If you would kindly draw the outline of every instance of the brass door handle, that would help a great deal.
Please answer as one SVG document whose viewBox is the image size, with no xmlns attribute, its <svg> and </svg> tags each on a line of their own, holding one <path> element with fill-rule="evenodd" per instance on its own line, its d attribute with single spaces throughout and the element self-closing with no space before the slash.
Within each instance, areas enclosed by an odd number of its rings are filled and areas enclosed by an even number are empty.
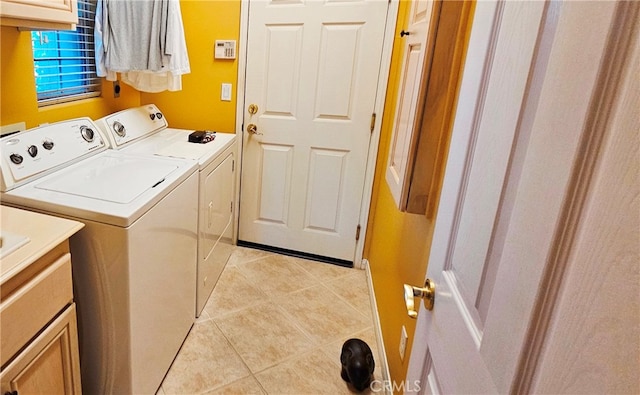
<svg viewBox="0 0 640 395">
<path fill-rule="evenodd" d="M 254 124 L 248 124 L 247 127 L 247 132 L 254 135 L 262 135 L 262 133 L 258 133 L 257 128 L 258 127 Z"/>
<path fill-rule="evenodd" d="M 432 280 L 426 279 L 424 287 L 420 288 L 404 284 L 404 297 L 408 315 L 412 318 L 417 318 L 417 310 L 415 307 L 414 297 L 418 297 L 422 298 L 426 309 L 431 311 L 433 309 L 435 296 L 435 286 Z"/>
</svg>

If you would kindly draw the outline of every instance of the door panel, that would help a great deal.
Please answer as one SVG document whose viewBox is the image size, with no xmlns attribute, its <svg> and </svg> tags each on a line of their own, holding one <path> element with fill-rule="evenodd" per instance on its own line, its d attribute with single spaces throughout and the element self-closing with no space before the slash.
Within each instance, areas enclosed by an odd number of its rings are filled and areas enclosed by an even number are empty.
<svg viewBox="0 0 640 395">
<path fill-rule="evenodd" d="M 264 69 L 255 71 L 265 76 L 266 84 L 263 91 L 264 97 L 261 102 L 265 104 L 265 116 L 271 115 L 281 117 L 295 117 L 299 86 L 299 80 L 301 63 L 303 25 L 268 25 L 266 29 L 266 41 L 265 46 L 268 53 Z"/>
<path fill-rule="evenodd" d="M 350 261 L 354 259 L 356 242 L 355 235 L 359 219 L 370 136 L 370 125 L 374 106 L 388 3 L 376 0 L 327 2 L 314 0 L 303 2 L 279 2 L 251 1 L 249 8 L 245 103 L 259 106 L 255 114 L 245 113 L 244 125 L 256 124 L 258 134 L 244 133 L 243 162 L 239 235 L 240 240 Z"/>
<path fill-rule="evenodd" d="M 437 374 L 435 378 L 445 393 L 493 393 L 506 391 L 496 385 L 483 351 L 485 329 L 477 307 L 477 297 L 483 290 L 483 275 L 489 262 L 489 253 L 507 176 L 527 82 L 532 66 L 537 33 L 540 27 L 544 8 L 543 3 L 510 3 L 478 2 L 469 45 L 469 61 L 486 66 L 483 76 L 475 74 L 475 79 L 464 75 L 460 97 L 459 117 L 467 110 L 476 118 L 463 129 L 458 129 L 461 125 L 454 126 L 451 155 L 447 170 L 447 175 L 457 174 L 459 181 L 444 181 L 442 210 L 451 210 L 451 217 L 440 215 L 435 229 L 433 253 L 429 260 L 428 276 L 436 282 L 436 304 L 433 311 L 428 313 L 424 324 L 428 326 L 428 350 Z M 445 226 L 442 216 L 450 218 Z M 508 38 L 498 33 L 510 32 Z M 473 53 L 483 48 L 485 52 Z"/>
<path fill-rule="evenodd" d="M 310 200 L 306 203 L 307 211 L 305 217 L 305 230 L 317 230 L 329 232 L 337 232 L 339 228 L 339 212 L 346 169 L 346 161 L 347 153 L 342 151 L 327 150 L 311 148 L 311 164 L 309 188 L 307 195 Z"/>
<path fill-rule="evenodd" d="M 570 243 L 557 228 L 574 202 L 573 194 L 582 189 L 571 177 L 587 133 L 584 126 L 592 116 L 591 103 L 600 83 L 598 75 L 615 4 L 597 3 L 478 2 L 476 9 L 451 145 L 427 274 L 435 283 L 435 302 L 433 311 L 420 310 L 407 379 L 432 383 L 431 373 L 443 393 L 522 393 L 523 359 L 529 358 L 530 338 L 539 319 L 538 301 L 548 296 L 548 267 L 561 243 Z M 584 34 L 586 22 L 590 25 L 589 34 Z"/>
<path fill-rule="evenodd" d="M 261 189 L 259 204 L 259 213 L 258 220 L 265 221 L 286 225 L 288 220 L 288 204 L 290 196 L 293 154 L 293 147 L 278 145 L 261 144 L 262 152 L 262 161 L 261 168 L 262 172 L 260 185 Z"/>
</svg>

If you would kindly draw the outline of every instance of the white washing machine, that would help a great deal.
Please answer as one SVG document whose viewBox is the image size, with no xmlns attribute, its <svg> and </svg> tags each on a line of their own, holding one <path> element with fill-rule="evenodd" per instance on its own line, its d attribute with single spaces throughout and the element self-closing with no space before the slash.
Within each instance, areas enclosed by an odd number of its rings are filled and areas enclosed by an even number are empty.
<svg viewBox="0 0 640 395">
<path fill-rule="evenodd" d="M 78 316 L 83 392 L 88 393 L 113 394 L 152 393 L 156 392 L 194 321 L 197 233 L 197 165 L 191 160 L 152 158 L 110 150 L 91 119 L 79 118 L 39 127 L 0 139 L 1 200 L 2 204 L 78 220 L 86 226 L 70 239 L 75 297 L 78 308 Z"/>
<path fill-rule="evenodd" d="M 215 140 L 205 143 L 192 143 L 188 141 L 189 134 L 195 131 L 169 128 L 167 120 L 155 105 L 151 104 L 121 111 L 97 120 L 97 125 L 110 141 L 111 148 L 125 152 L 158 157 L 170 157 L 197 160 L 199 169 L 199 205 L 197 291 L 195 316 L 200 315 L 232 251 L 234 232 L 235 168 L 236 140 L 234 134 L 216 133 Z"/>
</svg>

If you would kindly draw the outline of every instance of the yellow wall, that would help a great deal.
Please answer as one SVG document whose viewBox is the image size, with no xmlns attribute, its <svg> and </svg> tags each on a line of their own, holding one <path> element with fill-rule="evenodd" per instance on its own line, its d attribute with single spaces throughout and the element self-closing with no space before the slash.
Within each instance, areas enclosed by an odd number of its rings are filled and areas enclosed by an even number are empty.
<svg viewBox="0 0 640 395">
<path fill-rule="evenodd" d="M 120 99 L 113 99 L 112 91 L 108 90 L 112 83 L 103 84 L 103 97 L 88 99 L 75 102 L 38 108 L 36 96 L 30 31 L 19 31 L 15 28 L 2 26 L 0 34 L 1 43 L 0 66 L 0 124 L 5 125 L 25 121 L 27 129 L 43 123 L 48 123 L 76 117 L 86 116 L 96 119 L 115 111 L 129 107 L 139 105 L 139 95 L 135 90 L 128 88 L 122 90 Z"/>
<path fill-rule="evenodd" d="M 155 94 L 141 93 L 141 104 L 154 103 L 164 112 L 171 127 L 189 129 L 206 129 L 235 133 L 236 93 L 238 69 L 237 60 L 224 60 L 214 59 L 214 43 L 216 39 L 234 39 L 239 45 L 240 13 L 240 1 L 219 1 L 181 0 L 181 6 L 185 34 L 192 73 L 183 76 L 183 90 L 176 92 L 164 92 Z M 222 82 L 233 84 L 232 102 L 224 102 L 220 100 Z"/>
<path fill-rule="evenodd" d="M 402 65 L 403 40 L 399 36 L 400 31 L 407 25 L 410 2 L 401 1 L 396 29 L 389 83 L 387 89 L 379 149 L 377 160 L 367 234 L 363 256 L 369 260 L 380 318 L 385 347 L 392 381 L 399 385 L 405 380 L 411 348 L 413 343 L 416 321 L 408 317 L 403 294 L 403 284 L 423 286 L 435 223 L 435 219 L 429 219 L 424 215 L 411 214 L 399 212 L 385 179 L 385 174 Z M 402 327 L 406 328 L 409 339 L 403 361 L 398 352 Z M 467 23 L 463 44 L 467 47 L 472 23 Z M 471 21 L 474 11 L 475 3 L 472 3 L 469 16 Z M 463 64 L 466 53 L 465 48 L 459 61 Z M 443 179 L 438 181 L 440 189 Z M 459 80 L 455 89 L 459 89 Z M 448 142 L 444 149 L 448 151 Z M 446 153 L 442 159 L 446 162 Z"/>
<path fill-rule="evenodd" d="M 10 27 L 1 27 L 0 68 L 0 126 L 25 121 L 28 129 L 43 123 L 84 116 L 96 119 L 123 109 L 149 103 L 157 104 L 166 115 L 171 127 L 197 129 L 209 129 L 230 132 L 235 132 L 235 103 L 237 79 L 237 61 L 222 61 L 213 59 L 214 39 L 239 39 L 240 13 L 240 1 L 213 1 L 181 0 L 181 6 L 191 68 L 191 73 L 183 77 L 183 90 L 178 92 L 167 92 L 155 94 L 140 93 L 122 82 L 120 98 L 113 99 L 113 86 L 111 82 L 103 81 L 102 97 L 83 100 L 69 103 L 38 108 L 34 81 L 32 52 L 29 32 Z M 233 83 L 232 102 L 220 102 L 220 87 L 222 82 Z"/>
<path fill-rule="evenodd" d="M 365 244 L 364 257 L 369 260 L 391 378 L 398 383 L 405 379 L 416 321 L 407 316 L 403 295 L 403 283 L 421 286 L 426 272 L 426 267 L 434 223 L 423 215 L 402 213 L 398 210 L 385 180 L 385 173 L 402 64 L 402 40 L 398 38 L 400 31 L 405 27 L 410 2 L 401 1 L 399 11 L 390 73 L 382 122 L 380 142 L 375 174 L 368 229 Z M 402 325 L 406 327 L 409 338 L 404 360 L 401 360 L 398 351 Z"/>
</svg>

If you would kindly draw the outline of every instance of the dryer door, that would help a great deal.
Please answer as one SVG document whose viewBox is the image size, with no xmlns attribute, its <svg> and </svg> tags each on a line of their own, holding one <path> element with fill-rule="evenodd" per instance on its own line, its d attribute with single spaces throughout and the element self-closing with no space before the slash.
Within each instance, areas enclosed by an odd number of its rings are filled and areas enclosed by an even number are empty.
<svg viewBox="0 0 640 395">
<path fill-rule="evenodd" d="M 201 311 L 223 269 L 229 254 L 229 248 L 219 248 L 219 243 L 226 229 L 230 229 L 233 216 L 233 209 L 232 205 L 234 189 L 233 162 L 233 152 L 221 158 L 222 162 L 216 161 L 201 172 L 199 234 L 198 284 L 197 295 L 197 313 Z"/>
</svg>

